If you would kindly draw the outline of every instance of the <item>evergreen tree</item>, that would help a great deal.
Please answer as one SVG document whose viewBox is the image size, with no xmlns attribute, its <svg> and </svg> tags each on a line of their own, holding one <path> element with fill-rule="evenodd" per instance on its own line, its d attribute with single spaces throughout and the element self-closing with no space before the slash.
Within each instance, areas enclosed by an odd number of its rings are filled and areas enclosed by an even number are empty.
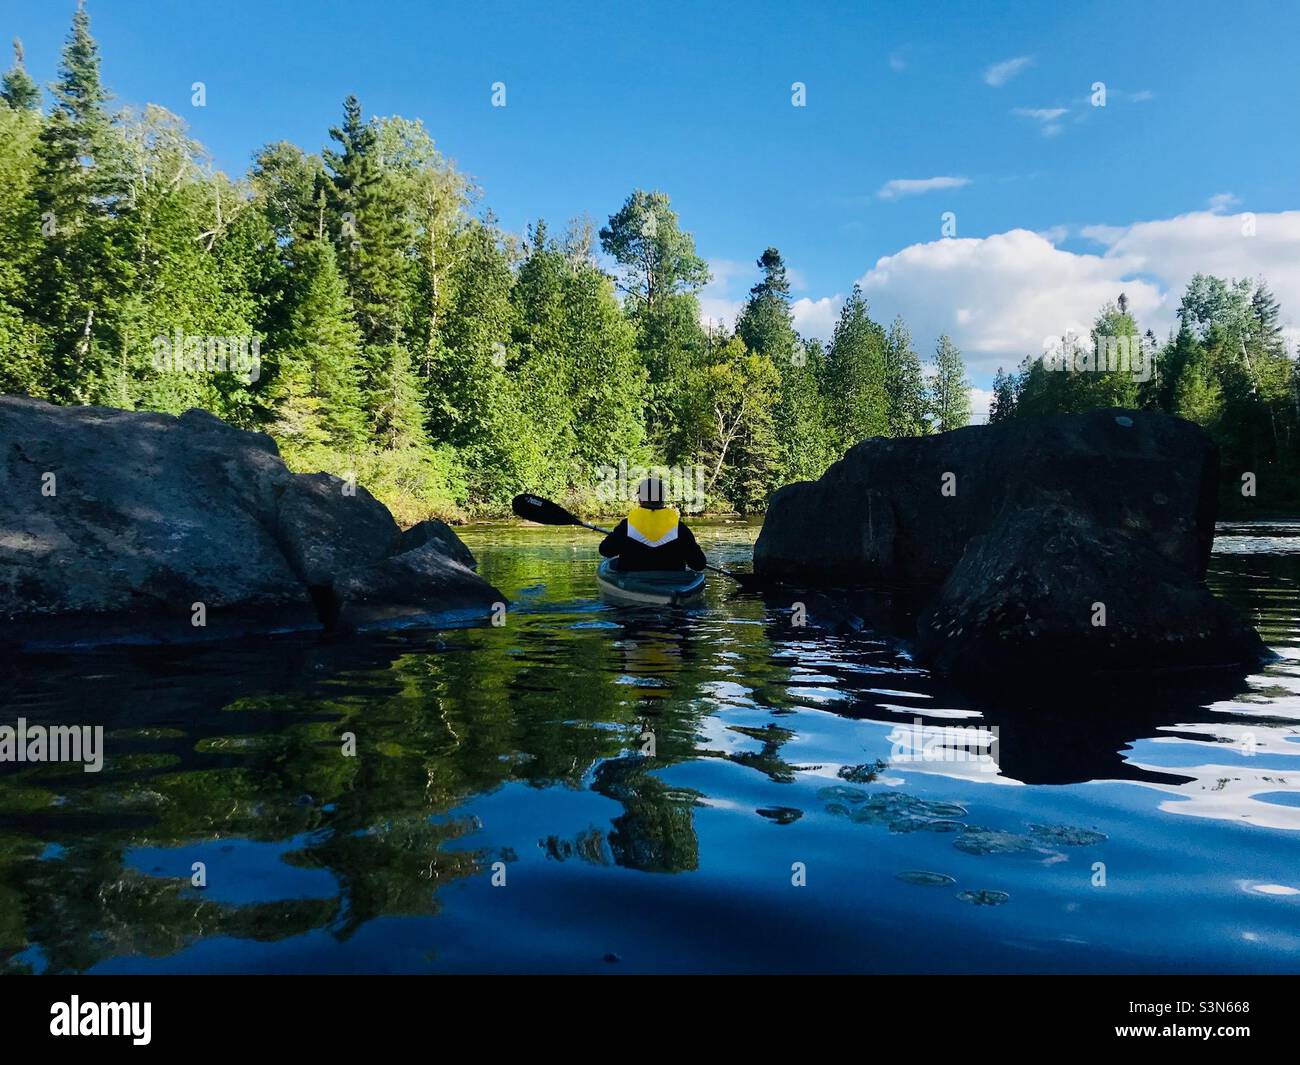
<svg viewBox="0 0 1300 1065">
<path fill-rule="evenodd" d="M 29 311 L 49 340 L 52 377 L 50 395 L 76 402 L 111 401 L 115 392 L 116 350 L 121 339 L 114 315 L 120 300 L 130 289 L 132 256 L 124 245 L 125 229 L 114 225 L 122 205 L 119 147 L 105 106 L 108 95 L 101 82 L 99 49 L 91 35 L 88 14 L 79 6 L 63 53 L 59 79 L 53 87 L 55 104 L 40 133 L 39 164 L 35 199 L 44 238 L 37 261 Z"/>
<path fill-rule="evenodd" d="M 24 55 L 21 41 L 15 37 L 13 43 L 14 57 L 14 65 L 4 76 L 0 86 L 0 99 L 15 111 L 26 111 L 39 109 L 40 103 L 40 89 L 24 69 Z"/>
<path fill-rule="evenodd" d="M 940 337 L 936 347 L 931 388 L 931 407 L 937 431 L 946 431 L 968 425 L 970 418 L 969 384 L 960 352 L 946 334 Z"/>
<path fill-rule="evenodd" d="M 37 110 L 17 110 L 0 106 L 0 393 L 22 393 L 44 398 L 49 396 L 50 377 L 47 361 L 48 354 L 30 308 L 28 293 L 42 237 L 32 194 L 38 165 L 37 142 L 42 120 Z"/>
<path fill-rule="evenodd" d="M 901 316 L 896 316 L 887 336 L 884 351 L 885 358 L 884 381 L 886 397 L 886 416 L 889 436 L 898 437 L 921 435 L 929 430 L 925 418 L 927 402 L 923 370 L 919 356 L 912 347 L 911 334 Z"/>
<path fill-rule="evenodd" d="M 1250 340 L 1263 355 L 1275 357 L 1286 357 L 1286 347 L 1281 324 L 1281 310 L 1278 302 L 1265 281 L 1260 278 L 1252 295 L 1250 305 L 1250 318 L 1248 326 Z"/>
<path fill-rule="evenodd" d="M 773 365 L 780 383 L 779 400 L 773 412 L 773 421 L 779 444 L 779 461 L 770 469 L 772 481 L 767 490 L 777 488 L 781 481 L 814 478 L 825 468 L 827 447 L 826 426 L 817 380 L 818 368 L 809 364 L 807 351 L 794 329 L 787 269 L 778 250 L 769 246 L 756 263 L 762 272 L 737 320 L 736 335 L 750 353 L 768 359 Z"/>
<path fill-rule="evenodd" d="M 886 335 L 881 326 L 870 318 L 867 303 L 857 284 L 843 305 L 833 334 L 828 355 L 827 378 L 829 387 L 830 421 L 836 436 L 836 450 L 842 452 L 857 442 L 870 437 L 887 435 L 889 430 L 885 359 Z"/>
<path fill-rule="evenodd" d="M 801 341 L 789 365 L 782 369 L 780 398 L 775 414 L 775 422 L 782 444 L 782 463 L 779 473 L 781 483 L 817 479 L 838 456 L 823 393 L 826 358 L 819 341 Z"/>
<path fill-rule="evenodd" d="M 792 325 L 792 314 L 790 306 L 790 288 L 785 265 L 777 248 L 768 247 L 756 263 L 762 271 L 761 279 L 751 288 L 749 298 L 736 321 L 736 335 L 745 343 L 747 350 L 764 355 L 780 368 L 789 363 L 798 342 Z"/>
<path fill-rule="evenodd" d="M 999 366 L 994 377 L 989 414 L 989 424 L 1007 421 L 1015 416 L 1016 400 L 1016 382 L 1014 377 L 1005 373 Z"/>
<path fill-rule="evenodd" d="M 343 452 L 353 452 L 363 447 L 367 425 L 360 388 L 360 335 L 352 315 L 332 243 L 327 240 L 304 242 L 297 253 L 298 289 L 285 332 L 277 339 L 281 350 L 277 360 L 275 381 L 270 388 L 270 401 L 274 404 L 277 434 L 302 446 L 320 442 Z"/>
<path fill-rule="evenodd" d="M 375 126 L 363 120 L 358 98 L 349 95 L 344 102 L 344 124 L 329 131 L 340 150 L 326 149 L 322 155 L 331 180 L 327 195 L 331 210 L 332 232 L 338 244 L 340 260 L 364 343 L 363 391 L 372 414 L 374 435 L 384 448 L 392 450 L 423 439 L 424 412 L 404 329 L 408 318 L 412 271 L 407 252 L 411 239 L 407 216 L 397 195 L 397 185 L 383 165 Z"/>
</svg>

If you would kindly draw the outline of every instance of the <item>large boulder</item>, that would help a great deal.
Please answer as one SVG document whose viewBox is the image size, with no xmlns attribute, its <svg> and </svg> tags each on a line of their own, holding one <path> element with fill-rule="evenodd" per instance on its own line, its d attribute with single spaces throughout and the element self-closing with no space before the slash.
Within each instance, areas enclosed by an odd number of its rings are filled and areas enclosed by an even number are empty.
<svg viewBox="0 0 1300 1065">
<path fill-rule="evenodd" d="M 448 554 L 437 540 L 430 540 L 419 546 L 369 565 L 340 573 L 333 584 L 340 608 L 339 621 L 342 626 L 353 628 L 381 624 L 395 624 L 417 620 L 427 612 L 426 603 L 437 602 L 444 611 L 466 612 L 482 617 L 484 583 L 469 564 Z M 498 592 L 496 601 L 503 610 L 506 601 Z"/>
<path fill-rule="evenodd" d="M 402 536 L 388 511 L 364 490 L 327 475 L 294 475 L 285 466 L 269 436 L 234 428 L 197 409 L 177 417 L 90 407 L 60 407 L 24 397 L 3 396 L 0 403 L 0 645 L 44 640 L 183 640 L 279 628 L 317 626 L 340 615 L 339 577 L 379 564 L 400 550 Z M 426 615 L 476 605 L 484 617 L 503 596 L 471 572 L 444 604 L 435 594 L 442 584 L 427 584 Z M 462 561 L 467 551 L 448 529 L 435 543 Z M 410 591 L 402 599 L 409 613 Z"/>
<path fill-rule="evenodd" d="M 1218 454 L 1207 433 L 1190 423 L 1160 414 L 1113 409 L 959 429 L 923 438 L 861 441 L 817 481 L 792 484 L 775 493 L 755 548 L 755 571 L 766 579 L 817 587 L 864 588 L 895 592 L 919 611 L 918 648 L 935 668 L 960 675 L 1063 665 L 1090 671 L 1243 663 L 1262 651 L 1254 630 L 1211 596 L 1202 583 L 1213 544 Z M 1096 603 L 1105 605 L 1105 625 L 1097 623 Z"/>
<path fill-rule="evenodd" d="M 1127 533 L 1102 527 L 1059 504 L 1005 510 L 987 531 L 973 538 L 939 592 L 918 618 L 916 643 L 925 660 L 939 672 L 1000 682 L 1045 670 L 1067 676 L 1102 673 L 1235 666 L 1259 656 L 1263 648 L 1258 636 L 1245 620 L 1161 554 Z"/>
<path fill-rule="evenodd" d="M 755 570 L 771 578 L 818 578 L 835 585 L 856 582 L 933 589 L 942 584 L 971 539 L 1007 507 L 1056 502 L 1103 526 L 1137 536 L 1189 575 L 1203 576 L 1212 547 L 1217 477 L 1217 452 L 1209 436 L 1193 424 L 1160 414 L 1112 409 L 970 427 L 920 438 L 870 439 L 855 445 L 817 481 L 792 484 L 774 494 L 755 551 Z"/>
<path fill-rule="evenodd" d="M 279 498 L 276 510 L 276 535 L 292 568 L 310 586 L 328 586 L 339 572 L 377 562 L 391 553 L 398 544 L 401 532 L 390 512 L 363 487 L 352 485 L 340 478 L 326 473 L 295 476 L 287 482 Z"/>
</svg>

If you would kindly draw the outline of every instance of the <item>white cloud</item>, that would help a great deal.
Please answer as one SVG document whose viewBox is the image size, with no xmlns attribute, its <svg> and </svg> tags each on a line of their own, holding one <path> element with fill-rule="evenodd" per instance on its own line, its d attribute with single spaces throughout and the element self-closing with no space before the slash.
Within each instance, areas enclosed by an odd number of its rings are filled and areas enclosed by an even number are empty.
<svg viewBox="0 0 1300 1065">
<path fill-rule="evenodd" d="M 1042 121 L 1053 121 L 1066 113 L 1067 109 L 1063 108 L 1015 108 L 1012 112 L 1018 115 L 1029 117 Z"/>
<path fill-rule="evenodd" d="M 961 188 L 970 184 L 970 179 L 964 177 L 948 176 L 938 176 L 924 179 L 891 179 L 877 193 L 879 198 L 888 200 L 902 197 L 921 194 L 932 191 Z"/>
<path fill-rule="evenodd" d="M 732 294 L 734 282 L 752 271 L 752 266 L 740 261 L 722 258 L 716 258 L 706 261 L 712 278 L 710 282 L 700 290 L 699 299 L 701 322 L 706 325 L 711 322 L 720 324 L 730 330 L 744 303 L 744 298 Z"/>
<path fill-rule="evenodd" d="M 824 343 L 829 343 L 844 299 L 839 293 L 834 296 L 818 299 L 802 298 L 795 301 L 792 306 L 794 328 L 804 337 L 821 339 Z"/>
<path fill-rule="evenodd" d="M 735 321 L 744 305 L 744 300 L 710 297 L 701 294 L 699 301 L 701 324 L 707 327 L 712 324 L 726 330 L 734 328 Z"/>
<path fill-rule="evenodd" d="M 991 65 L 983 72 L 983 79 L 985 83 L 993 87 L 1001 87 L 1026 68 L 1033 64 L 1033 57 L 1027 56 L 1020 56 Z"/>
<path fill-rule="evenodd" d="M 1090 226 L 1079 232 L 1103 245 L 1102 253 L 1079 253 L 1061 249 L 1043 235 L 1019 229 L 975 239 L 950 239 L 912 245 L 877 261 L 860 280 L 877 321 L 887 321 L 900 312 L 910 326 L 919 349 L 927 354 L 940 334 L 947 333 L 964 352 L 974 380 L 984 384 L 999 365 L 1012 370 L 1027 355 L 1040 352 L 1044 338 L 1070 330 L 1087 331 L 1101 306 L 1124 292 L 1142 327 L 1162 338 L 1175 323 L 1175 312 L 1188 279 L 1197 271 L 1232 277 L 1264 276 L 1280 302 L 1289 337 L 1300 340 L 1300 211 L 1253 215 L 1255 236 L 1243 236 L 1244 217 L 1201 211 L 1168 219 L 1121 226 Z"/>
<path fill-rule="evenodd" d="M 1053 136 L 1061 132 L 1062 128 L 1059 119 L 1067 113 L 1069 109 L 1059 107 L 1055 108 L 1014 108 L 1012 113 L 1019 116 L 1029 118 L 1039 123 L 1041 133 L 1045 136 Z"/>
<path fill-rule="evenodd" d="M 1221 213 L 1241 202 L 1235 194 L 1228 192 L 1214 194 L 1208 199 L 1209 208 L 1212 213 Z"/>
<path fill-rule="evenodd" d="M 1175 307 L 1187 282 L 1197 272 L 1237 278 L 1263 276 L 1281 304 L 1284 324 L 1300 327 L 1300 210 L 1282 212 L 1228 215 L 1210 212 L 1194 212 L 1168 219 L 1136 223 L 1110 233 L 1105 258 L 1131 265 L 1132 270 L 1158 278 L 1172 290 L 1172 301 Z"/>
</svg>

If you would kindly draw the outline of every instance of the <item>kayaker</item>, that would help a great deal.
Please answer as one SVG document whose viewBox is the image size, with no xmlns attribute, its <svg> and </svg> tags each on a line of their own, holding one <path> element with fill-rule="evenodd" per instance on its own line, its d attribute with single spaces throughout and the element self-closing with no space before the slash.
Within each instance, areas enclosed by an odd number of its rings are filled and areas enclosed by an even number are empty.
<svg viewBox="0 0 1300 1065">
<path fill-rule="evenodd" d="M 617 569 L 624 571 L 671 571 L 687 569 L 703 570 L 707 564 L 704 554 L 676 509 L 667 506 L 664 499 L 662 480 L 652 475 L 641 481 L 637 489 L 638 504 L 601 542 L 599 552 L 603 557 L 617 559 Z"/>
</svg>

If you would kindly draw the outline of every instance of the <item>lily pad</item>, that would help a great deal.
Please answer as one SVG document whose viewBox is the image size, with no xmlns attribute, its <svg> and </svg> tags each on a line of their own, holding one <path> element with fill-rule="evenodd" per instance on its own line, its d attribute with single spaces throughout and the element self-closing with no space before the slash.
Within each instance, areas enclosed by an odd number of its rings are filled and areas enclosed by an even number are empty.
<svg viewBox="0 0 1300 1065">
<path fill-rule="evenodd" d="M 965 822 L 941 818 L 928 820 L 925 827 L 926 831 L 941 833 L 961 833 L 966 831 L 968 827 Z"/>
<path fill-rule="evenodd" d="M 1045 849 L 1029 836 L 1008 832 L 974 826 L 969 826 L 967 830 L 955 839 L 953 845 L 963 852 L 974 855 L 1044 853 Z"/>
<path fill-rule="evenodd" d="M 1005 892 L 989 890 L 967 890 L 960 892 L 956 897 L 960 900 L 975 905 L 991 906 L 1000 905 L 1009 900 L 1009 895 Z"/>
<path fill-rule="evenodd" d="M 868 793 L 860 789 L 839 785 L 822 788 L 817 793 L 817 798 L 824 802 L 847 802 L 856 804 L 866 801 L 868 797 Z"/>
<path fill-rule="evenodd" d="M 896 879 L 919 886 L 945 886 L 957 883 L 956 879 L 949 875 L 941 873 L 928 871 L 904 871 L 896 874 Z"/>
<path fill-rule="evenodd" d="M 1105 834 L 1077 827 L 1065 825 L 1052 825 L 1030 824 L 1030 831 L 1032 835 L 1058 845 L 1067 846 L 1086 846 L 1104 842 L 1108 838 Z"/>
</svg>

